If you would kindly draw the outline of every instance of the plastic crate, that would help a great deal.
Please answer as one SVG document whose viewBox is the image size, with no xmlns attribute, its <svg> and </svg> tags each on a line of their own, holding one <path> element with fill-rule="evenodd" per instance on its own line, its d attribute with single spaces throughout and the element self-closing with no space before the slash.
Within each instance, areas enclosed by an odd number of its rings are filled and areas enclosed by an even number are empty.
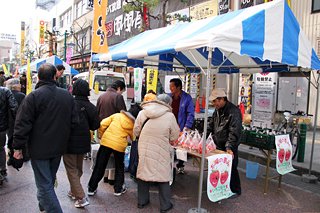
<svg viewBox="0 0 320 213">
<path fill-rule="evenodd" d="M 246 130 L 242 130 L 242 134 L 241 141 L 240 142 L 244 144 L 247 144 L 247 140 L 249 133 L 250 132 Z"/>
<path fill-rule="evenodd" d="M 269 135 L 253 132 L 249 132 L 248 138 L 247 139 L 247 143 L 250 145 L 260 148 L 267 149 L 267 150 L 271 149 L 275 149 L 275 136 L 273 135 Z"/>
<path fill-rule="evenodd" d="M 275 135 L 269 135 L 253 132 L 249 132 L 248 136 L 247 141 L 248 144 L 259 148 L 268 149 L 266 150 L 272 149 L 276 149 L 275 142 Z M 288 133 L 290 137 L 291 139 L 291 133 Z"/>
</svg>

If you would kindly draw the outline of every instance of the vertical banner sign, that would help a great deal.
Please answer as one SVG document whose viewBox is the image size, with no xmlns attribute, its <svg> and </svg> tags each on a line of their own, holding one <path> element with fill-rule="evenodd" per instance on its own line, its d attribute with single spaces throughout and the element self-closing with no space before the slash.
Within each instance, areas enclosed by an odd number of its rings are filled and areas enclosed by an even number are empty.
<svg viewBox="0 0 320 213">
<path fill-rule="evenodd" d="M 91 68 L 89 78 L 89 88 L 92 89 L 93 87 L 93 71 Z"/>
<path fill-rule="evenodd" d="M 141 102 L 142 98 L 141 99 L 142 83 L 143 70 L 140 68 L 135 68 L 134 71 L 134 98 L 135 102 Z"/>
<path fill-rule="evenodd" d="M 108 4 L 108 0 L 94 0 L 94 15 L 93 26 L 92 47 L 92 51 L 96 53 L 108 53 L 109 51 L 107 43 L 106 29 L 105 27 L 106 13 Z"/>
<path fill-rule="evenodd" d="M 219 3 L 219 14 L 221 14 L 228 13 L 229 11 L 229 0 L 219 0 L 218 5 Z"/>
<path fill-rule="evenodd" d="M 174 178 L 174 174 L 173 171 L 174 173 L 173 167 L 174 169 L 174 151 L 175 153 L 174 149 L 175 150 L 173 146 L 171 146 L 170 157 L 171 175 L 171 179 L 169 183 L 171 185 L 173 182 Z"/>
<path fill-rule="evenodd" d="M 295 170 L 292 165 L 292 147 L 290 139 L 290 137 L 287 133 L 286 135 L 277 135 L 275 136 L 275 140 L 277 152 L 276 167 L 279 174 L 283 175 L 290 172 Z"/>
<path fill-rule="evenodd" d="M 155 93 L 157 88 L 158 70 L 154 69 L 153 69 L 148 69 L 147 72 L 147 93 L 149 90 L 153 90 Z"/>
<path fill-rule="evenodd" d="M 68 65 L 70 63 L 70 59 L 71 59 L 73 53 L 73 49 L 69 48 L 68 47 L 66 54 L 66 59 L 67 57 L 66 62 Z"/>
<path fill-rule="evenodd" d="M 21 47 L 20 45 L 21 49 L 20 52 L 21 62 L 21 66 L 25 65 L 24 53 L 25 39 L 25 22 L 21 22 Z"/>
<path fill-rule="evenodd" d="M 31 91 L 32 90 L 31 85 L 32 85 L 31 78 L 30 65 L 30 61 L 31 60 L 27 59 L 27 90 L 26 94 L 28 95 Z"/>
<path fill-rule="evenodd" d="M 2 64 L 4 71 L 5 75 L 8 76 L 8 72 L 6 67 L 5 64 Z"/>
<path fill-rule="evenodd" d="M 231 172 L 232 164 L 232 155 L 228 154 L 217 154 L 219 155 L 215 155 L 208 157 L 208 171 L 207 190 L 207 194 L 209 199 L 213 202 L 215 202 L 228 198 L 234 194 L 231 190 L 230 187 Z"/>
<path fill-rule="evenodd" d="M 204 19 L 218 15 L 218 4 L 217 0 L 212 0 L 210 1 L 209 1 L 195 5 L 190 7 L 190 13 L 191 21 L 194 21 Z"/>
<path fill-rule="evenodd" d="M 44 44 L 44 28 L 45 22 L 42 20 L 40 20 L 39 25 L 39 44 Z"/>
</svg>

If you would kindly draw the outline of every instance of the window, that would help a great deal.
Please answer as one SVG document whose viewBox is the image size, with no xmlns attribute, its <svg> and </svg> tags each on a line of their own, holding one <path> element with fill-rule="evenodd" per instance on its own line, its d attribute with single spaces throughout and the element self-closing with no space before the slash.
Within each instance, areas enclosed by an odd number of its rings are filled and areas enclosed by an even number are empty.
<svg viewBox="0 0 320 213">
<path fill-rule="evenodd" d="M 64 25 L 64 14 L 60 16 L 60 27 L 62 28 Z"/>
<path fill-rule="evenodd" d="M 320 0 L 312 0 L 312 13 L 319 12 L 320 12 Z"/>
<path fill-rule="evenodd" d="M 104 76 L 96 75 L 94 81 L 94 83 L 97 82 L 99 83 L 99 91 L 105 91 L 110 87 L 112 83 L 118 80 L 123 81 L 124 83 L 124 78 L 120 77 L 108 76 Z"/>
<path fill-rule="evenodd" d="M 60 16 L 60 26 L 61 28 L 65 26 L 66 25 L 71 23 L 71 9 L 69 9 L 69 10 Z"/>
<path fill-rule="evenodd" d="M 82 0 L 77 3 L 76 4 L 76 18 L 78 18 L 84 14 L 86 10 L 87 5 L 86 4 L 86 0 Z"/>
</svg>

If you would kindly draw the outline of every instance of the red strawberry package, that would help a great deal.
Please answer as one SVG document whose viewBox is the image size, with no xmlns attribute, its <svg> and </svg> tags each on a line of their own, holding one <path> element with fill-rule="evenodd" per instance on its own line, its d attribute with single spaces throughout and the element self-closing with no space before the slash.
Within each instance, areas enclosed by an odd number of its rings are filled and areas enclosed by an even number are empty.
<svg viewBox="0 0 320 213">
<path fill-rule="evenodd" d="M 211 132 L 206 142 L 206 149 L 208 152 L 209 153 L 213 153 L 214 150 L 216 150 L 216 146 L 212 137 L 212 136 Z"/>
<path fill-rule="evenodd" d="M 196 130 L 195 129 L 194 135 L 191 142 L 190 147 L 190 152 L 198 152 L 199 148 L 199 143 L 201 139 L 199 132 Z"/>
<path fill-rule="evenodd" d="M 204 134 L 203 134 L 201 139 L 198 145 L 199 148 L 198 149 L 200 154 L 202 154 L 203 144 L 203 140 Z M 207 149 L 205 149 L 205 154 L 207 154 Z"/>
<path fill-rule="evenodd" d="M 178 141 L 178 145 L 181 147 L 183 147 L 184 143 L 186 138 L 187 132 L 183 132 L 181 136 L 179 137 L 177 141 Z"/>
</svg>

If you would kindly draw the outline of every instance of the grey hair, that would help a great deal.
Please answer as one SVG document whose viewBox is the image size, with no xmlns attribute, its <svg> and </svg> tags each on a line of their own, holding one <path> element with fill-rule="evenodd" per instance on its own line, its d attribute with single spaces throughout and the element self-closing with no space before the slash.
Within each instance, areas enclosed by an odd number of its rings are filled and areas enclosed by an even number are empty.
<svg viewBox="0 0 320 213">
<path fill-rule="evenodd" d="M 11 90 L 12 90 L 20 85 L 20 83 L 19 79 L 13 78 L 11 80 L 10 78 L 7 82 L 6 80 L 6 87 Z"/>
<path fill-rule="evenodd" d="M 156 100 L 161 101 L 167 104 L 171 105 L 172 101 L 172 99 L 169 95 L 165 94 L 162 94 L 158 95 Z"/>
</svg>

